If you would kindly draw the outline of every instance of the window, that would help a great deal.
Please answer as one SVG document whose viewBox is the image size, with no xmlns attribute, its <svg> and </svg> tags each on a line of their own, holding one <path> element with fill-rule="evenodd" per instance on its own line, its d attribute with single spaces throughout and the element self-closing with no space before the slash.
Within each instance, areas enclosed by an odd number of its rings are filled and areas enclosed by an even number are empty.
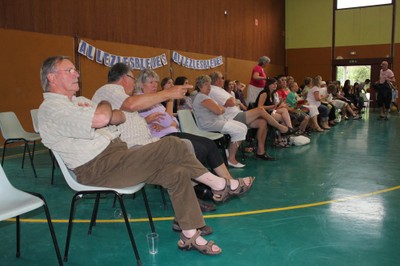
<svg viewBox="0 0 400 266">
<path fill-rule="evenodd" d="M 367 79 L 371 79 L 371 66 L 369 65 L 361 65 L 357 66 L 337 66 L 337 73 L 336 80 L 339 80 L 343 87 L 345 80 L 350 80 L 351 84 L 363 82 Z"/>
<path fill-rule="evenodd" d="M 360 7 L 372 6 L 383 5 L 392 4 L 392 0 L 360 0 L 356 1 L 352 0 L 337 0 L 337 9 L 355 8 Z"/>
</svg>

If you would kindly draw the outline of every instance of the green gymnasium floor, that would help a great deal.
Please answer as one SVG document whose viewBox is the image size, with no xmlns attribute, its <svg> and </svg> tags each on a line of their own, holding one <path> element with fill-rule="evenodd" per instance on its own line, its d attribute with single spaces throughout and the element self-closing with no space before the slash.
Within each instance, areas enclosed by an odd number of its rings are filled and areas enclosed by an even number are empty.
<svg viewBox="0 0 400 266">
<path fill-rule="evenodd" d="M 231 169 L 234 177 L 257 176 L 254 187 L 245 197 L 232 200 L 218 207 L 217 211 L 205 215 L 207 224 L 214 228 L 214 234 L 209 237 L 222 247 L 224 253 L 214 257 L 202 255 L 197 251 L 184 252 L 177 249 L 178 234 L 171 230 L 172 211 L 170 203 L 167 211 L 163 209 L 159 190 L 150 185 L 146 188 L 155 222 L 156 229 L 160 236 L 159 253 L 154 256 L 148 254 L 145 234 L 150 231 L 149 224 L 141 219 L 146 217 L 141 194 L 133 200 L 128 197 L 125 201 L 131 217 L 131 223 L 142 261 L 144 265 L 307 265 L 400 265 L 400 183 L 399 150 L 400 114 L 390 115 L 389 121 L 377 121 L 378 112 L 367 112 L 361 121 L 344 121 L 326 133 L 313 133 L 310 145 L 283 149 L 269 148 L 269 152 L 279 160 L 265 163 L 250 156 L 247 160 L 245 169 Z M 93 201 L 89 199 L 81 200 L 78 205 L 76 218 L 82 220 L 74 226 L 68 262 L 64 265 L 135 265 L 135 259 L 124 224 L 114 216 L 111 197 L 102 200 L 100 207 L 98 223 L 91 236 L 86 235 Z M 40 145 L 34 159 L 39 178 L 34 179 L 32 170 L 27 162 L 24 169 L 20 169 L 21 147 L 16 147 L 7 151 L 4 169 L 12 184 L 18 188 L 42 193 L 48 202 L 62 254 L 64 250 L 70 201 L 73 194 L 57 168 L 54 185 L 50 185 L 51 166 L 48 151 Z M 8 221 L 0 222 L 1 241 L 0 246 L 0 265 L 56 265 L 57 262 L 43 213 L 40 209 L 23 217 L 21 240 L 21 258 L 15 258 L 15 223 Z"/>
</svg>

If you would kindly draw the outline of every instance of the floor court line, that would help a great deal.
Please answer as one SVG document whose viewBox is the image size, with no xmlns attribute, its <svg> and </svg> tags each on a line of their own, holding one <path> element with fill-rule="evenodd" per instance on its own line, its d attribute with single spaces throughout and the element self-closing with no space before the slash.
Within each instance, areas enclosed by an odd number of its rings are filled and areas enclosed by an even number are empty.
<svg viewBox="0 0 400 266">
<path fill-rule="evenodd" d="M 314 207 L 336 203 L 345 202 L 349 201 L 373 196 L 393 191 L 400 189 L 400 185 L 376 191 L 342 198 L 312 203 L 303 204 L 291 206 L 274 208 L 257 210 L 240 212 L 229 213 L 209 215 L 204 215 L 205 219 L 232 217 L 244 216 L 283 211 L 288 211 L 292 210 L 309 208 Z M 21 222 L 32 223 L 47 223 L 47 219 L 20 219 Z M 122 219 L 110 219 L 106 220 L 96 220 L 96 223 L 121 223 L 125 221 Z M 174 219 L 174 217 L 153 217 L 153 221 L 170 221 Z M 129 222 L 148 222 L 148 218 L 137 218 L 135 219 L 130 219 Z M 68 219 L 52 219 L 52 223 L 68 223 Z M 90 223 L 90 220 L 74 220 L 75 223 Z M 15 218 L 4 220 L 7 221 L 15 221 Z"/>
</svg>

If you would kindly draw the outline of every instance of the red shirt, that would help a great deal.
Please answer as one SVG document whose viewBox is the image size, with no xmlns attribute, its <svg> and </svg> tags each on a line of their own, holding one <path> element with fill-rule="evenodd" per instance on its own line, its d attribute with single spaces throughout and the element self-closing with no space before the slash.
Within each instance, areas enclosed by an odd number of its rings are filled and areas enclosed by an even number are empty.
<svg viewBox="0 0 400 266">
<path fill-rule="evenodd" d="M 259 73 L 259 76 L 262 77 L 266 77 L 266 75 L 263 68 L 259 65 L 257 65 L 253 68 L 250 81 L 250 84 L 256 87 L 261 88 L 263 89 L 265 86 L 266 80 L 257 80 L 253 79 L 254 72 L 255 73 Z"/>
<path fill-rule="evenodd" d="M 286 99 L 288 95 L 290 92 L 290 90 L 286 89 L 278 89 L 280 90 L 276 90 L 278 91 L 276 92 L 279 97 L 281 101 L 286 101 Z"/>
</svg>

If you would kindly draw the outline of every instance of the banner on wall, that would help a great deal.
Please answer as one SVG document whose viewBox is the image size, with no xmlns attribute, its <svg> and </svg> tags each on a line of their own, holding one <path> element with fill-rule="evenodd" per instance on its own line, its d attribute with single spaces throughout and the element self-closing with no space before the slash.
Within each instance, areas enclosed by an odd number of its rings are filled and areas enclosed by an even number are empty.
<svg viewBox="0 0 400 266">
<path fill-rule="evenodd" d="M 222 56 L 206 60 L 202 60 L 192 59 L 182 55 L 175 51 L 173 51 L 172 58 L 173 62 L 180 65 L 185 67 L 188 68 L 199 70 L 203 70 L 208 69 L 215 68 L 222 65 L 223 61 Z"/>
<path fill-rule="evenodd" d="M 162 67 L 168 64 L 166 54 L 161 54 L 161 55 L 149 58 L 143 58 L 128 56 L 123 56 L 115 55 L 97 48 L 91 45 L 83 40 L 81 40 L 78 47 L 78 53 L 79 53 L 87 57 L 87 58 L 100 64 L 103 64 L 109 67 L 121 62 L 127 64 L 132 69 L 142 70 L 143 69 L 154 69 Z"/>
</svg>

